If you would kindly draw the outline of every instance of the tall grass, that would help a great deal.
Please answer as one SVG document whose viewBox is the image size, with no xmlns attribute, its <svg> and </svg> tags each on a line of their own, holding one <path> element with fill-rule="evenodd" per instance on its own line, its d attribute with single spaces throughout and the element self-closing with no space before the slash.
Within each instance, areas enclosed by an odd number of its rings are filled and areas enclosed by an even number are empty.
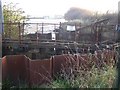
<svg viewBox="0 0 120 90">
<path fill-rule="evenodd" d="M 53 88 L 112 88 L 115 82 L 117 72 L 116 74 L 116 67 L 114 66 L 115 64 L 114 62 L 108 65 L 106 63 L 102 62 L 101 61 L 97 67 L 95 62 L 92 62 L 92 66 L 91 65 L 91 61 L 93 60 L 88 60 L 88 62 L 86 63 L 82 63 L 78 65 L 77 62 L 73 64 L 74 59 L 71 57 L 72 58 L 68 58 L 68 62 L 65 63 L 62 68 L 60 73 L 58 75 L 56 79 L 52 81 L 50 85 L 48 85 L 48 87 Z M 86 68 L 85 64 L 88 65 Z M 101 65 L 99 65 L 102 64 L 102 68 Z M 92 67 L 88 67 L 89 66 L 90 66 Z M 88 68 L 90 69 L 87 69 Z"/>
<path fill-rule="evenodd" d="M 74 60 L 76 59 L 72 57 L 74 56 L 68 55 L 70 56 L 65 58 L 67 59 L 66 62 L 63 64 L 62 65 L 61 70 L 55 78 L 51 80 L 51 82 L 46 85 L 44 85 L 44 84 L 40 86 L 35 85 L 31 88 L 112 88 L 115 82 L 117 74 L 116 69 L 116 64 L 114 59 L 112 58 L 107 60 L 108 62 L 107 64 L 106 62 L 106 58 L 102 57 L 104 56 L 102 54 L 101 57 L 98 58 L 96 54 L 95 56 L 96 60 L 93 60 L 91 53 L 87 59 L 89 60 L 85 60 L 85 59 L 80 56 L 82 55 L 77 55 L 77 60 Z M 2 85 L 6 88 L 9 87 L 15 88 L 11 86 L 11 82 L 8 80 Z M 29 87 L 25 84 L 19 84 L 18 88 L 27 88 Z M 81 58 L 78 58 L 79 57 Z M 7 87 L 6 86 L 7 84 Z"/>
<path fill-rule="evenodd" d="M 100 70 L 98 69 L 93 67 L 90 71 L 80 71 L 77 75 L 77 76 L 73 78 L 74 77 L 70 77 L 66 79 L 62 77 L 60 76 L 62 75 L 58 76 L 59 77 L 55 80 L 51 82 L 53 83 L 49 85 L 49 87 L 54 88 L 112 88 L 114 83 L 115 83 L 116 73 L 116 69 L 110 66 L 108 66 L 102 70 Z"/>
</svg>

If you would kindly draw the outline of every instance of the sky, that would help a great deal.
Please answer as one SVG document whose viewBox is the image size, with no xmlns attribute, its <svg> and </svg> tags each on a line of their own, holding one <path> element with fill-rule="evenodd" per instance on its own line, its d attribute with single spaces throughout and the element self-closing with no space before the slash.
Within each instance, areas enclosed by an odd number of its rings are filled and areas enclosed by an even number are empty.
<svg viewBox="0 0 120 90">
<path fill-rule="evenodd" d="M 16 2 L 17 4 L 18 2 L 17 7 L 23 8 L 22 9 L 25 11 L 26 15 L 35 16 L 33 17 L 47 16 L 62 15 L 64 15 L 69 9 L 69 8 L 73 7 L 77 7 L 90 10 L 101 13 L 104 13 L 108 11 L 109 10 L 110 12 L 114 12 L 118 10 L 118 1 L 120 1 L 120 0 L 2 0 L 2 5 L 4 5 L 6 1 L 6 3 L 8 3 L 12 2 L 16 4 Z"/>
</svg>

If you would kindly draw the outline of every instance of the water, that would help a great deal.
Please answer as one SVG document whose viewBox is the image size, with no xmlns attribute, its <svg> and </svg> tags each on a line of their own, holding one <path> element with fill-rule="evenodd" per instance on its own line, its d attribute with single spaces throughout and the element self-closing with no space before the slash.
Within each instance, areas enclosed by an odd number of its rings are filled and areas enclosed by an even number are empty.
<svg viewBox="0 0 120 90">
<path fill-rule="evenodd" d="M 61 22 L 66 22 L 66 20 L 64 19 L 54 19 L 50 18 L 52 19 L 32 19 L 26 22 L 31 23 L 58 23 L 59 24 Z"/>
<path fill-rule="evenodd" d="M 62 23 L 67 21 L 64 19 L 32 19 L 26 22 L 27 23 L 44 23 L 43 26 L 43 33 L 53 33 L 53 31 L 55 28 L 59 28 L 59 25 L 49 25 L 52 24 L 60 24 L 60 21 Z M 34 33 L 39 32 L 37 33 L 42 33 L 42 24 L 37 24 L 39 25 L 35 24 L 28 24 L 30 25 L 27 24 L 24 29 L 25 29 L 25 33 L 28 33 L 26 34 L 30 33 Z M 44 24 L 46 23 L 51 23 L 49 24 Z"/>
</svg>

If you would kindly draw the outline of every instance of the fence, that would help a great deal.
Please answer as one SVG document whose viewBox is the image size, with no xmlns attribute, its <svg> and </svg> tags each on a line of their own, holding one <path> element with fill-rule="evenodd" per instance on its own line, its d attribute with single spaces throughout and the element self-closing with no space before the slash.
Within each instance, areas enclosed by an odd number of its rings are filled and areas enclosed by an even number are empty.
<svg viewBox="0 0 120 90">
<path fill-rule="evenodd" d="M 48 83 L 51 82 L 52 78 L 53 80 L 57 74 L 59 74 L 62 69 L 63 66 L 66 66 L 66 68 L 68 64 L 71 65 L 75 65 L 75 64 L 83 68 L 89 69 L 93 64 L 97 66 L 99 65 L 103 65 L 103 63 L 106 63 L 108 65 L 115 64 L 115 57 L 116 55 L 114 51 L 105 51 L 101 53 L 100 52 L 95 55 L 70 55 L 66 54 L 64 55 L 60 55 L 52 56 L 51 58 L 42 60 L 32 60 L 29 58 L 25 56 L 21 55 L 9 55 L 2 58 L 2 81 L 3 81 L 8 78 L 9 78 L 15 83 L 13 84 L 18 84 L 22 81 L 26 82 L 29 86 L 38 85 L 40 85 L 44 83 Z"/>
<path fill-rule="evenodd" d="M 71 26 L 74 26 L 75 26 L 75 30 L 67 30 L 67 26 L 70 26 L 69 24 L 63 23 L 59 22 L 61 23 L 21 23 L 17 22 L 19 23 L 4 23 L 5 31 L 3 35 L 3 40 L 9 39 L 10 40 L 18 40 L 21 44 L 23 41 L 24 40 L 34 40 L 37 44 L 40 41 L 49 41 L 53 40 L 58 41 L 69 41 L 69 42 L 73 41 L 85 43 L 91 42 L 93 43 L 97 42 L 101 42 L 106 41 L 106 40 L 115 42 L 117 37 L 117 33 L 115 29 L 116 29 L 116 25 L 102 25 L 101 22 L 97 24 L 95 24 L 88 26 L 81 26 L 80 24 L 78 25 L 75 24 Z M 76 28 L 79 27 L 81 28 Z"/>
</svg>

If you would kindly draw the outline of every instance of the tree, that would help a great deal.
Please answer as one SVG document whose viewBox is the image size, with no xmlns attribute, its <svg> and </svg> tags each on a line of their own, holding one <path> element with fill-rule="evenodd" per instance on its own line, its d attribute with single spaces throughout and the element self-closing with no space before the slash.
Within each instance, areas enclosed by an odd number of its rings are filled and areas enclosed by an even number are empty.
<svg viewBox="0 0 120 90">
<path fill-rule="evenodd" d="M 8 38 L 14 38 L 14 39 L 19 37 L 19 28 L 20 22 L 24 20 L 24 19 L 27 17 L 23 15 L 24 13 L 24 12 L 21 8 L 17 8 L 16 4 L 17 6 L 17 4 L 10 3 L 8 4 L 3 5 L 3 9 L 4 21 L 4 36 Z"/>
<path fill-rule="evenodd" d="M 93 13 L 87 10 L 83 9 L 82 9 L 75 7 L 70 8 L 65 14 L 64 17 L 66 20 L 70 20 L 81 19 L 85 19 L 91 16 L 92 14 Z"/>
</svg>

